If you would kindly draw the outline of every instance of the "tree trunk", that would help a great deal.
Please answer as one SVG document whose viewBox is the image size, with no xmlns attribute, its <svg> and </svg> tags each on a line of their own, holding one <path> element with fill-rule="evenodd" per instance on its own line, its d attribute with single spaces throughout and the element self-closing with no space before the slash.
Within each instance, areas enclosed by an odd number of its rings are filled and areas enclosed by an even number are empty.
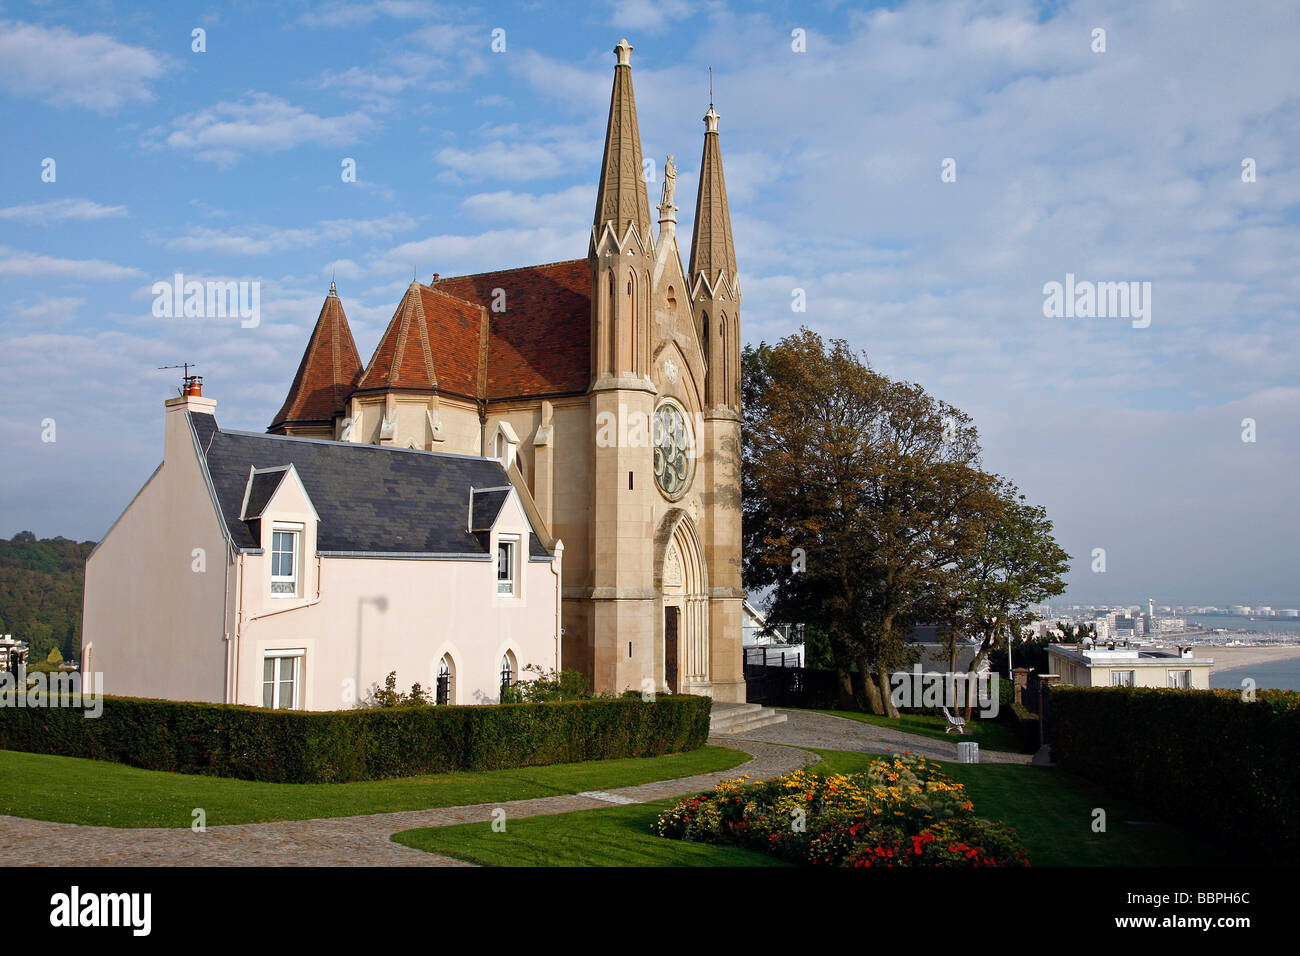
<svg viewBox="0 0 1300 956">
<path fill-rule="evenodd" d="M 972 659 L 968 669 L 968 678 L 966 684 L 966 705 L 964 711 L 964 718 L 970 721 L 977 695 L 977 673 L 979 666 L 990 653 L 992 646 L 992 637 L 990 633 L 985 639 L 980 649 Z"/>
<path fill-rule="evenodd" d="M 837 641 L 832 640 L 832 652 L 837 678 L 838 704 L 839 708 L 845 710 L 857 710 L 857 703 L 852 682 L 852 678 L 849 668 L 849 661 Z"/>
<path fill-rule="evenodd" d="M 900 716 L 899 712 L 893 702 L 889 685 L 889 675 L 885 669 L 880 668 L 876 676 L 879 683 L 880 693 L 883 699 L 884 711 L 886 716 L 896 719 Z"/>
<path fill-rule="evenodd" d="M 862 682 L 863 692 L 872 713 L 876 715 L 886 715 L 887 711 L 884 700 L 882 701 L 879 688 L 876 683 L 868 660 L 865 652 L 858 652 L 857 661 Z"/>
</svg>

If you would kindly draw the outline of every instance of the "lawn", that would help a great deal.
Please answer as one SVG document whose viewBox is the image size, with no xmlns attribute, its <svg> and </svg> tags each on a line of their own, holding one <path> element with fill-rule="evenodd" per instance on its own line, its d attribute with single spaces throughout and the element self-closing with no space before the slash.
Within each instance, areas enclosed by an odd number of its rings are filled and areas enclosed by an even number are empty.
<svg viewBox="0 0 1300 956">
<path fill-rule="evenodd" d="M 120 827 L 188 827 L 192 821 L 192 809 L 203 808 L 208 826 L 345 816 L 516 800 L 614 788 L 731 769 L 751 758 L 738 750 L 709 746 L 698 750 L 659 758 L 622 759 L 482 772 L 463 772 L 337 784 L 282 784 L 144 770 L 110 762 L 0 750 L 0 814 L 59 822 Z"/>
<path fill-rule="evenodd" d="M 1228 864 L 1226 856 L 1201 838 L 1165 824 L 1151 822 L 1151 814 L 1126 801 L 1116 799 L 1094 784 L 1058 769 L 1004 764 L 963 765 L 944 764 L 945 773 L 965 785 L 979 815 L 1009 823 L 1019 831 L 1033 866 L 1176 866 Z M 780 862 L 751 851 L 658 838 L 650 829 L 657 815 L 674 801 L 659 802 L 508 821 L 506 832 L 494 833 L 489 822 L 405 831 L 393 839 L 407 846 L 488 866 L 775 866 Z M 818 749 L 823 761 L 810 768 L 815 773 L 851 773 L 865 770 L 875 755 Z M 1107 832 L 1092 832 L 1093 808 L 1107 810 Z"/>
<path fill-rule="evenodd" d="M 1098 784 L 1056 768 L 1011 764 L 943 764 L 944 772 L 965 786 L 978 815 L 1014 826 L 1023 840 L 1033 866 L 1149 866 L 1230 865 L 1229 857 L 1202 837 L 1154 820 L 1152 812 L 1112 795 Z M 850 773 L 864 771 L 874 757 L 867 754 L 818 750 L 823 760 L 809 769 L 816 773 Z M 1106 833 L 1092 832 L 1093 810 L 1097 807 L 1106 810 Z"/>
<path fill-rule="evenodd" d="M 947 721 L 944 717 L 919 714 L 902 714 L 898 719 L 856 711 L 834 710 L 819 710 L 815 712 L 855 720 L 885 728 L 954 743 L 964 739 L 979 742 L 981 749 L 1014 753 L 1021 752 L 1016 732 L 1008 726 L 991 719 L 981 719 L 974 715 L 966 724 L 967 734 L 946 733 Z"/>
<path fill-rule="evenodd" d="M 490 821 L 452 826 L 409 830 L 394 835 L 394 841 L 411 847 L 487 866 L 621 867 L 625 866 L 658 867 L 704 866 L 711 867 L 768 867 L 789 865 L 768 856 L 738 848 L 665 839 L 655 836 L 651 828 L 658 814 L 669 808 L 675 800 L 660 800 L 655 802 L 511 820 L 503 832 L 493 832 Z"/>
</svg>

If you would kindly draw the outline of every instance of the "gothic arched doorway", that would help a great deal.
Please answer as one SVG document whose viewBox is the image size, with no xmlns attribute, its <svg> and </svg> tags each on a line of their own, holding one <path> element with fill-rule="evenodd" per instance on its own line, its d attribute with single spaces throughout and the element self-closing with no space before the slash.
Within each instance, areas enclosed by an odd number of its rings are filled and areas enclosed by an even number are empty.
<svg viewBox="0 0 1300 956">
<path fill-rule="evenodd" d="M 707 584 L 703 556 L 693 522 L 683 511 L 669 517 L 671 531 L 664 549 L 661 567 L 663 682 L 670 693 L 704 693 L 710 680 L 709 657 Z"/>
</svg>

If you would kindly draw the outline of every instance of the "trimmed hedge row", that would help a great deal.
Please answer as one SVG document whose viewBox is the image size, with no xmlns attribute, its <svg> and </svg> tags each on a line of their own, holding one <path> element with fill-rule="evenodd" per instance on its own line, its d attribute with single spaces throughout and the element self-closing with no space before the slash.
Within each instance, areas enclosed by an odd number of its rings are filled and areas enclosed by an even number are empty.
<svg viewBox="0 0 1300 956">
<path fill-rule="evenodd" d="M 1000 705 L 999 718 L 1015 731 L 1022 752 L 1035 753 L 1041 745 L 1040 717 L 1012 699 L 1010 699 Z"/>
<path fill-rule="evenodd" d="M 1101 782 L 1143 803 L 1172 821 L 1204 828 L 1208 837 L 1225 842 L 1243 858 L 1292 865 L 1300 849 L 1300 816 L 1295 805 L 1300 789 L 1300 691 L 1257 690 L 1255 702 L 1244 702 L 1238 690 L 1174 690 L 1147 688 L 1092 688 L 1056 686 L 1051 689 L 1048 731 L 1054 760 L 1060 767 Z"/>
<path fill-rule="evenodd" d="M 706 743 L 712 699 L 699 696 L 660 696 L 652 704 L 635 697 L 488 706 L 438 706 L 317 712 L 258 709 L 253 707 L 144 699 L 105 697 L 102 716 L 88 720 L 78 708 L 0 708 L 0 748 L 119 762 L 147 769 L 287 783 L 347 782 L 463 770 L 488 770 L 614 758 L 651 757 L 697 749 Z"/>
</svg>

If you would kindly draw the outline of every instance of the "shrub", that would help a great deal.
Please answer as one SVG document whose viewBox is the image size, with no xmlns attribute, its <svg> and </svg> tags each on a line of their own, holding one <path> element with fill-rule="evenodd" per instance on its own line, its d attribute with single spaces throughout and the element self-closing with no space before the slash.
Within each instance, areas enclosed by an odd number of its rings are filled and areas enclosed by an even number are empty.
<svg viewBox="0 0 1300 956">
<path fill-rule="evenodd" d="M 719 784 L 712 792 L 685 798 L 658 817 L 654 828 L 660 836 L 697 842 L 730 843 L 807 865 L 1027 866 L 1028 862 L 1015 830 L 977 818 L 963 787 L 946 776 L 936 764 L 919 757 L 904 756 L 874 761 L 864 774 L 818 776 L 803 770 L 773 781 L 746 785 L 744 777 Z"/>
<path fill-rule="evenodd" d="M 148 769 L 290 783 L 342 782 L 464 770 L 485 770 L 615 758 L 660 756 L 702 747 L 707 739 L 711 699 L 698 696 L 660 696 L 652 703 L 630 698 L 487 706 L 402 706 L 327 712 L 268 710 L 243 706 L 105 697 L 101 717 L 89 720 L 75 708 L 0 708 L 0 748 L 113 761 Z"/>
<path fill-rule="evenodd" d="M 1012 699 L 1001 704 L 998 717 L 1002 721 L 1010 726 L 1016 733 L 1021 752 L 1034 753 L 1040 748 L 1042 740 L 1040 727 L 1041 723 L 1040 717 Z"/>
<path fill-rule="evenodd" d="M 1234 690 L 1173 690 L 1150 688 L 1057 687 L 1050 691 L 1048 733 L 1054 759 L 1062 768 L 1099 781 L 1138 801 L 1160 809 L 1170 820 L 1204 829 L 1230 844 L 1242 855 L 1268 862 L 1291 864 L 1300 852 L 1300 816 L 1294 812 L 1295 795 L 1300 789 L 1300 692 L 1262 690 L 1251 703 Z"/>
</svg>

